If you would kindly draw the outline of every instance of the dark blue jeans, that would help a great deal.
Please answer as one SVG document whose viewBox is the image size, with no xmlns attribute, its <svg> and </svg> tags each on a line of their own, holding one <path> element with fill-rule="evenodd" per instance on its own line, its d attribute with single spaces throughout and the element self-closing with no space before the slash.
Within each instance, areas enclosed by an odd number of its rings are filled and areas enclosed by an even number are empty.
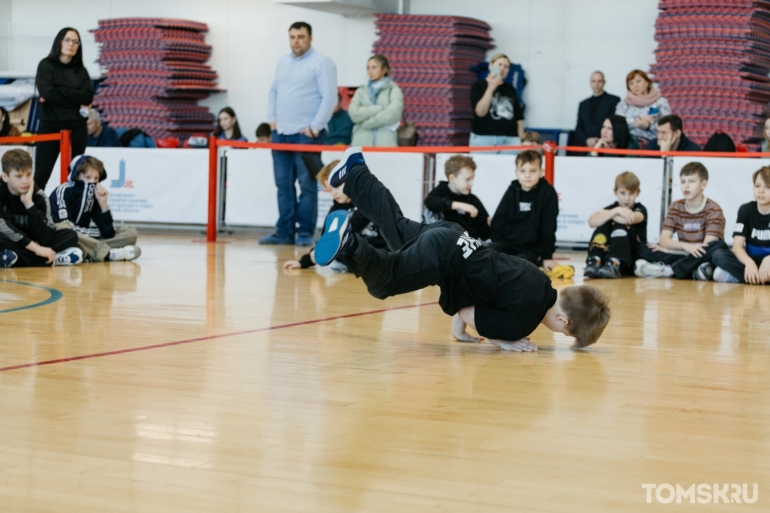
<svg viewBox="0 0 770 513">
<path fill-rule="evenodd" d="M 293 240 L 297 232 L 302 236 L 313 237 L 317 222 L 317 202 L 318 184 L 310 175 L 301 157 L 301 152 L 279 151 L 273 150 L 274 176 L 277 193 L 279 216 L 277 223 L 276 235 L 280 238 Z M 276 143 L 303 144 L 323 144 L 326 133 L 324 129 L 315 140 L 303 134 L 282 135 L 273 130 L 271 142 Z M 300 194 L 298 199 L 296 193 L 295 182 L 299 182 Z"/>
</svg>

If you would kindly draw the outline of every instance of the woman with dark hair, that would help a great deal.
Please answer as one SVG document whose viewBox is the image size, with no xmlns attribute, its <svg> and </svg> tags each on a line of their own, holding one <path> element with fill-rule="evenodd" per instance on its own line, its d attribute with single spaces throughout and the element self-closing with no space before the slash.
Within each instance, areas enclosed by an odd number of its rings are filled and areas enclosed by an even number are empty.
<svg viewBox="0 0 770 513">
<path fill-rule="evenodd" d="M 0 107 L 0 137 L 12 137 L 20 135 L 20 133 L 18 129 L 10 124 L 10 116 L 8 112 L 4 107 Z"/>
<path fill-rule="evenodd" d="M 82 50 L 82 43 L 78 30 L 67 27 L 57 33 L 49 55 L 40 61 L 37 69 L 36 84 L 40 97 L 39 119 L 41 124 L 38 133 L 43 134 L 57 133 L 68 129 L 71 133 L 72 157 L 84 154 L 87 142 L 87 124 L 88 108 L 93 100 L 94 93 L 89 74 L 83 65 Z M 59 153 L 59 141 L 38 143 L 36 152 L 34 181 L 41 189 L 45 189 Z"/>
<path fill-rule="evenodd" d="M 222 140 L 241 141 L 245 142 L 248 140 L 242 135 L 237 118 L 233 109 L 229 107 L 223 107 L 218 114 L 218 123 L 214 135 Z"/>
<path fill-rule="evenodd" d="M 626 78 L 628 92 L 626 98 L 617 104 L 615 114 L 623 116 L 626 120 L 631 134 L 635 136 L 640 143 L 646 146 L 647 142 L 657 138 L 657 120 L 671 114 L 671 109 L 667 101 L 657 88 L 653 87 L 652 81 L 644 71 L 636 69 L 630 72 Z"/>
<path fill-rule="evenodd" d="M 367 85 L 359 87 L 356 91 L 349 105 L 348 114 L 354 124 L 352 132 L 351 146 L 397 146 L 398 142 L 397 132 L 403 112 L 404 99 L 402 91 L 390 77 L 390 66 L 386 57 L 382 55 L 374 55 L 368 60 L 367 71 L 369 78 Z"/>
<path fill-rule="evenodd" d="M 629 132 L 628 124 L 623 116 L 617 115 L 611 115 L 606 118 L 603 123 L 600 134 L 600 138 L 594 146 L 594 148 L 633 149 L 639 149 L 639 144 L 635 136 Z M 591 152 L 590 155 L 596 157 L 612 156 L 617 157 L 625 157 L 625 155 L 612 155 L 604 153 Z"/>
</svg>

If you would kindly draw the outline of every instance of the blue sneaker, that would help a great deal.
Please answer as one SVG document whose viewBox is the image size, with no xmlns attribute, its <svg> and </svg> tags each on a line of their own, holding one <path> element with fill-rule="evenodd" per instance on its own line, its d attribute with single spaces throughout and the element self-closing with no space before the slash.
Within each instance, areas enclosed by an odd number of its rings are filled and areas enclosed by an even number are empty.
<svg viewBox="0 0 770 513">
<path fill-rule="evenodd" d="M 60 252 L 56 254 L 56 257 L 54 261 L 54 265 L 59 266 L 70 266 L 77 265 L 83 262 L 84 256 L 82 251 L 78 248 L 72 247 Z"/>
<path fill-rule="evenodd" d="M 278 237 L 275 233 L 267 236 L 263 237 L 258 240 L 258 243 L 262 245 L 295 245 L 295 240 L 291 239 L 286 238 L 286 239 Z"/>
<path fill-rule="evenodd" d="M 312 246 L 314 241 L 312 236 L 306 236 L 300 235 L 297 237 L 296 244 L 298 246 Z"/>
<path fill-rule="evenodd" d="M 315 247 L 314 254 L 316 263 L 321 266 L 327 266 L 339 255 L 347 251 L 353 247 L 355 243 L 355 237 L 351 226 L 349 222 L 349 212 L 344 210 L 339 210 L 328 215 L 326 220 L 324 233 L 319 240 Z"/>
<path fill-rule="evenodd" d="M 338 187 L 344 184 L 352 167 L 358 164 L 364 164 L 365 162 L 362 153 L 362 148 L 358 146 L 353 147 L 349 147 L 344 153 L 340 161 L 332 170 L 329 177 L 329 184 L 333 187 Z"/>
<path fill-rule="evenodd" d="M 16 263 L 18 259 L 18 255 L 14 251 L 5 249 L 0 254 L 0 268 L 10 268 Z"/>
</svg>

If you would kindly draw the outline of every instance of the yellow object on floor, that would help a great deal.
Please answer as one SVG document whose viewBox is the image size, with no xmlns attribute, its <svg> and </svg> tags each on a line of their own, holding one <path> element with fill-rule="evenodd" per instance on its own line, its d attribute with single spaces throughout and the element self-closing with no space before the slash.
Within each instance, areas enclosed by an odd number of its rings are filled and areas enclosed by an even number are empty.
<svg viewBox="0 0 770 513">
<path fill-rule="evenodd" d="M 554 279 L 569 279 L 573 278 L 575 274 L 575 270 L 573 266 L 567 265 L 558 265 L 551 270 L 552 271 L 547 272 L 542 268 L 546 275 L 553 280 Z"/>
</svg>

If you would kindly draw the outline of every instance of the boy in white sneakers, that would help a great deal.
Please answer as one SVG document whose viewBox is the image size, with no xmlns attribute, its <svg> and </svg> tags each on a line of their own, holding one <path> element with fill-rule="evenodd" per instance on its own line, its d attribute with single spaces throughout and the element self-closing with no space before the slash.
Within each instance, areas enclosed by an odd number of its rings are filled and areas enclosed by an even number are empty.
<svg viewBox="0 0 770 513">
<path fill-rule="evenodd" d="M 37 188 L 33 179 L 32 160 L 29 154 L 20 148 L 6 152 L 2 157 L 2 171 L 0 183 L 0 268 L 57 265 L 74 265 L 83 262 L 83 253 L 77 246 L 77 234 L 71 229 L 58 229 L 52 219 L 48 201 L 43 191 Z"/>
<path fill-rule="evenodd" d="M 107 176 L 103 163 L 97 158 L 85 155 L 74 157 L 70 165 L 70 173 L 68 181 L 58 187 L 50 196 L 50 204 L 53 220 L 57 223 L 66 223 L 78 233 L 78 245 L 84 253 L 87 261 L 97 262 L 112 261 L 130 261 L 139 257 L 142 251 L 136 244 L 138 234 L 136 228 L 129 226 L 115 227 L 108 202 L 109 193 L 101 184 Z"/>
</svg>

